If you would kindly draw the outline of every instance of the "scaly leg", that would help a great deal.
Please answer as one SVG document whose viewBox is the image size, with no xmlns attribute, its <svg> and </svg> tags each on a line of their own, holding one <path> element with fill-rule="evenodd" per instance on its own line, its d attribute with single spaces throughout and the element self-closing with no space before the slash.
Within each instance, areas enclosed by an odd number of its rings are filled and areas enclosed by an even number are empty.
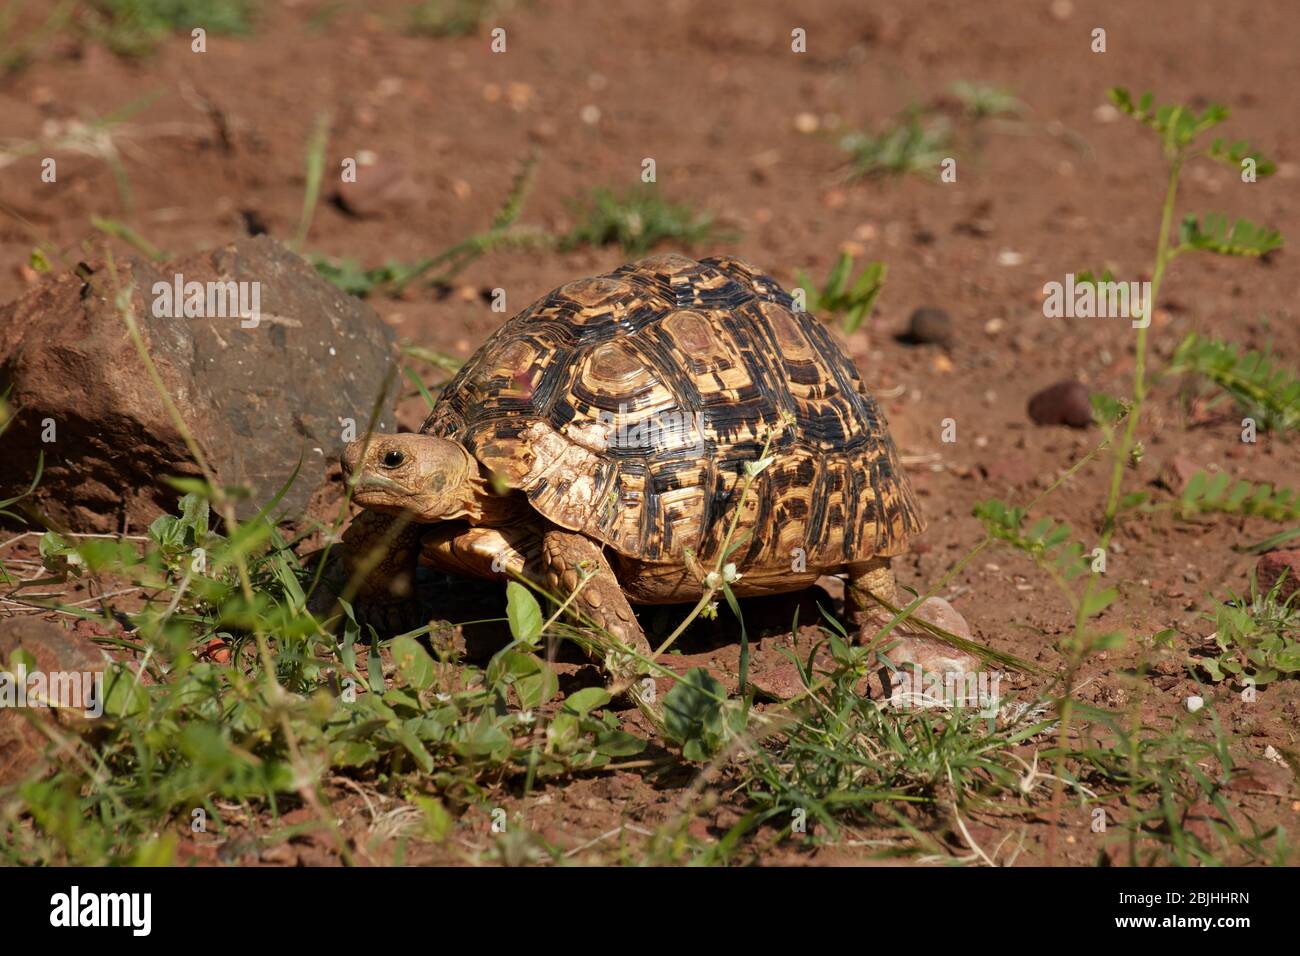
<svg viewBox="0 0 1300 956">
<path fill-rule="evenodd" d="M 415 592 L 415 575 L 420 553 L 420 537 L 425 527 L 405 519 L 364 510 L 356 516 L 342 536 L 341 564 L 346 576 L 341 595 L 352 601 L 355 614 L 364 631 L 368 623 L 383 636 L 414 629 L 423 624 Z"/>
<path fill-rule="evenodd" d="M 896 607 L 898 603 L 898 589 L 889 558 L 876 558 L 861 564 L 850 566 L 845 595 L 845 607 L 847 622 L 851 630 L 860 629 L 865 623 L 877 621 L 886 622 L 893 616 L 887 614 L 884 609 L 871 598 L 871 593 Z"/>
<path fill-rule="evenodd" d="M 616 690 L 626 690 L 642 711 L 653 698 L 653 683 L 646 684 L 645 666 L 638 657 L 650 657 L 651 648 L 614 573 L 599 546 L 582 535 L 560 530 L 547 530 L 544 535 L 541 559 L 543 579 L 548 590 L 562 600 L 581 588 L 570 608 L 578 619 L 605 632 L 627 650 L 612 649 L 606 653 L 603 664 Z M 593 574 L 582 584 L 584 570 Z"/>
</svg>

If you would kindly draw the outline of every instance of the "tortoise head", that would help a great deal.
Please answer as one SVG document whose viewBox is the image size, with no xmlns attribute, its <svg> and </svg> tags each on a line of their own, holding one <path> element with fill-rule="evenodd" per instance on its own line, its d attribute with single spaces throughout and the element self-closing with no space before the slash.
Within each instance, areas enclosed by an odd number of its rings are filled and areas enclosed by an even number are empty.
<svg viewBox="0 0 1300 956">
<path fill-rule="evenodd" d="M 422 523 L 461 518 L 476 520 L 482 516 L 480 502 L 487 491 L 479 473 L 479 464 L 463 446 L 455 442 L 425 434 L 372 435 L 369 440 L 354 441 L 346 447 L 341 457 L 345 478 L 353 489 L 353 501 L 366 509 L 394 515 L 405 514 Z"/>
</svg>

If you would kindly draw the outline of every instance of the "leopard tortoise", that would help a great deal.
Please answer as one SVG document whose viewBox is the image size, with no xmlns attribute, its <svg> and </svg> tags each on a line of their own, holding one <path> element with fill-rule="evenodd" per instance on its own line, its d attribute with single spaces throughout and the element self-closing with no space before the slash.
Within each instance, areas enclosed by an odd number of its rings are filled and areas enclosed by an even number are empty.
<svg viewBox="0 0 1300 956">
<path fill-rule="evenodd" d="M 344 565 L 355 573 L 357 606 L 373 617 L 408 601 L 417 561 L 445 572 L 503 580 L 523 574 L 561 600 L 580 590 L 571 608 L 633 653 L 606 654 L 606 669 L 626 687 L 643 667 L 649 647 L 630 605 L 698 601 L 739 508 L 733 590 L 739 597 L 802 590 L 824 574 L 847 572 L 850 623 L 861 623 L 875 603 L 862 591 L 896 602 L 890 561 L 924 525 L 879 407 L 866 390 L 859 373 L 825 328 L 772 279 L 735 257 L 693 259 L 665 253 L 624 266 L 607 275 L 571 281 L 498 328 L 446 387 L 419 433 L 376 435 L 348 446 L 342 463 L 362 510 L 344 536 Z M 769 459 L 739 503 L 747 469 L 765 450 Z"/>
</svg>

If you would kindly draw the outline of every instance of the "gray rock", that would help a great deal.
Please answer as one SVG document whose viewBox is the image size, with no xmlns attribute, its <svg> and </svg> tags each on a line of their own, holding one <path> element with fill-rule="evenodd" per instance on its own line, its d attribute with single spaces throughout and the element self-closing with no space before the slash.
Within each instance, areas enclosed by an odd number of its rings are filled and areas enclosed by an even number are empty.
<svg viewBox="0 0 1300 956">
<path fill-rule="evenodd" d="M 51 278 L 0 310 L 0 392 L 11 387 L 9 402 L 19 410 L 5 437 L 6 453 L 0 461 L 0 499 L 28 485 L 42 451 L 46 466 L 32 506 L 75 531 L 116 531 L 126 522 L 138 529 L 163 511 L 173 511 L 178 494 L 163 477 L 200 475 L 183 438 L 148 375 L 114 299 L 121 288 L 167 393 L 221 484 L 248 486 L 252 496 L 241 504 L 241 515 L 252 513 L 279 489 L 302 457 L 302 472 L 279 507 L 287 515 L 301 511 L 344 444 L 344 419 L 353 419 L 357 435 L 363 434 L 395 353 L 394 334 L 368 307 L 320 278 L 303 260 L 269 237 L 258 236 L 161 266 L 132 258 L 118 265 L 116 276 L 102 263 Z M 161 288 L 174 285 L 177 274 L 186 282 L 244 282 L 244 305 L 260 307 L 255 318 L 241 319 L 232 307 L 221 316 L 185 317 L 184 308 L 169 308 Z M 382 401 L 379 429 L 392 427 L 391 394 Z"/>
</svg>

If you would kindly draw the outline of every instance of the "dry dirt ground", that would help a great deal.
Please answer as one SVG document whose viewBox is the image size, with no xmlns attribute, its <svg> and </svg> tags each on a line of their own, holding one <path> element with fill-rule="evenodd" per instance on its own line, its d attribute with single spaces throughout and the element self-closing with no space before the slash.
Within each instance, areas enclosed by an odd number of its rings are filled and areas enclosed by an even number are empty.
<svg viewBox="0 0 1300 956">
<path fill-rule="evenodd" d="M 793 287 L 797 270 L 823 276 L 842 248 L 889 265 L 879 309 L 846 345 L 884 407 L 930 526 L 898 570 L 904 584 L 925 588 L 983 536 L 971 507 L 991 496 L 1026 504 L 1099 440 L 1097 431 L 1033 426 L 1025 412 L 1030 394 L 1067 376 L 1114 395 L 1129 394 L 1135 334 L 1124 320 L 1044 319 L 1042 284 L 1088 268 L 1148 278 L 1165 176 L 1155 138 L 1102 105 L 1113 84 L 1196 105 L 1219 100 L 1234 110 L 1228 127 L 1282 163 L 1277 177 L 1245 186 L 1231 170 L 1201 162 L 1186 175 L 1179 210 L 1223 209 L 1300 236 L 1300 138 L 1292 108 L 1300 16 L 1293 4 L 1162 0 L 1143 2 L 817 2 L 786 11 L 780 3 L 668 0 L 664 4 L 543 2 L 507 9 L 508 53 L 491 55 L 486 32 L 442 40 L 403 34 L 396 4 L 341 3 L 328 18 L 310 1 L 268 6 L 250 37 L 212 37 L 200 56 L 179 36 L 146 61 L 121 60 L 93 43 L 56 42 L 0 86 L 4 136 L 31 140 L 53 121 L 104 116 L 154 92 L 158 98 L 113 132 L 130 183 L 133 208 L 125 208 L 106 162 L 70 152 L 60 158 L 59 188 L 40 186 L 35 156 L 0 169 L 0 199 L 14 215 L 0 218 L 0 299 L 20 295 L 35 238 L 48 239 L 77 259 L 95 214 L 128 221 L 153 244 L 178 253 L 222 244 L 259 219 L 274 236 L 290 237 L 301 211 L 305 146 L 318 113 L 331 112 L 330 164 L 364 149 L 406 170 L 416 192 L 400 213 L 362 220 L 323 202 L 306 248 L 371 264 L 418 259 L 485 227 L 524 153 L 540 150 L 537 182 L 521 220 L 561 231 L 573 222 L 569 200 L 593 186 L 633 184 L 652 156 L 663 193 L 712 212 L 735 237 L 694 253 L 736 252 Z M 1184 649 L 1213 629 L 1203 615 L 1232 591 L 1243 591 L 1254 559 L 1231 549 L 1277 530 L 1257 518 L 1183 524 L 1164 514 L 1130 519 L 1118 535 L 1107 573 L 1121 595 L 1101 623 L 1143 637 L 1171 627 Z M 1182 257 L 1167 275 L 1151 338 L 1157 366 L 1189 330 L 1203 330 L 1245 347 L 1270 347 L 1289 365 L 1300 363 L 1299 276 L 1286 249 L 1265 261 Z M 562 253 L 496 252 L 471 265 L 449 296 L 424 289 L 371 303 L 405 340 L 464 358 L 501 322 L 479 293 L 504 287 L 513 312 L 569 279 L 614 269 L 626 256 L 609 248 Z M 797 129 L 800 114 L 871 129 L 910 106 L 942 104 L 950 84 L 962 80 L 1005 86 L 1028 105 L 1022 117 L 960 127 L 955 184 L 919 176 L 849 182 L 835 137 Z M 1027 560 L 994 547 L 957 574 L 944 590 L 983 641 L 1055 669 L 1072 619 L 1061 598 Z M 1150 489 L 1171 462 L 1294 486 L 1300 457 L 1284 436 L 1242 444 L 1238 420 L 1191 403 L 1176 381 L 1156 390 L 1141 427 L 1147 454 L 1128 487 Z M 505 788 L 500 800 L 548 837 L 575 848 L 631 819 L 650 827 L 672 810 L 690 776 L 648 779 L 630 770 L 545 789 L 523 805 Z M 1247 756 L 1294 745 L 1297 689 L 1283 680 L 1248 705 L 1228 690 L 1209 690 Z M 1085 467 L 1039 509 L 1079 530 L 1098 527 L 1109 469 L 1100 462 Z M 1132 650 L 1090 661 L 1079 676 L 1083 700 L 1122 705 Z M 895 341 L 915 307 L 942 306 L 955 322 L 951 349 Z M 680 661 L 734 673 L 739 649 L 734 636 L 702 631 Z M 1197 686 L 1178 667 L 1145 691 L 1146 718 L 1174 715 Z M 1253 797 L 1243 804 L 1261 825 L 1300 823 L 1292 794 Z M 871 848 L 776 849 L 768 862 L 866 860 Z M 1099 855 L 1081 825 L 1058 849 L 1060 862 L 1094 864 Z M 789 604 L 773 609 L 756 666 L 788 639 Z M 1045 820 L 1030 818 L 1025 863 L 1042 861 Z M 726 802 L 697 822 L 700 837 L 725 832 Z M 287 845 L 275 862 L 327 860 L 304 844 Z M 340 784 L 339 803 L 367 827 L 363 800 Z M 808 53 L 790 52 L 790 29 L 807 29 Z M 1090 30 L 1107 29 L 1107 52 L 1090 51 Z M 418 422 L 421 403 L 414 397 L 402 406 L 407 426 Z M 941 442 L 943 420 L 956 420 L 957 441 Z"/>
</svg>

